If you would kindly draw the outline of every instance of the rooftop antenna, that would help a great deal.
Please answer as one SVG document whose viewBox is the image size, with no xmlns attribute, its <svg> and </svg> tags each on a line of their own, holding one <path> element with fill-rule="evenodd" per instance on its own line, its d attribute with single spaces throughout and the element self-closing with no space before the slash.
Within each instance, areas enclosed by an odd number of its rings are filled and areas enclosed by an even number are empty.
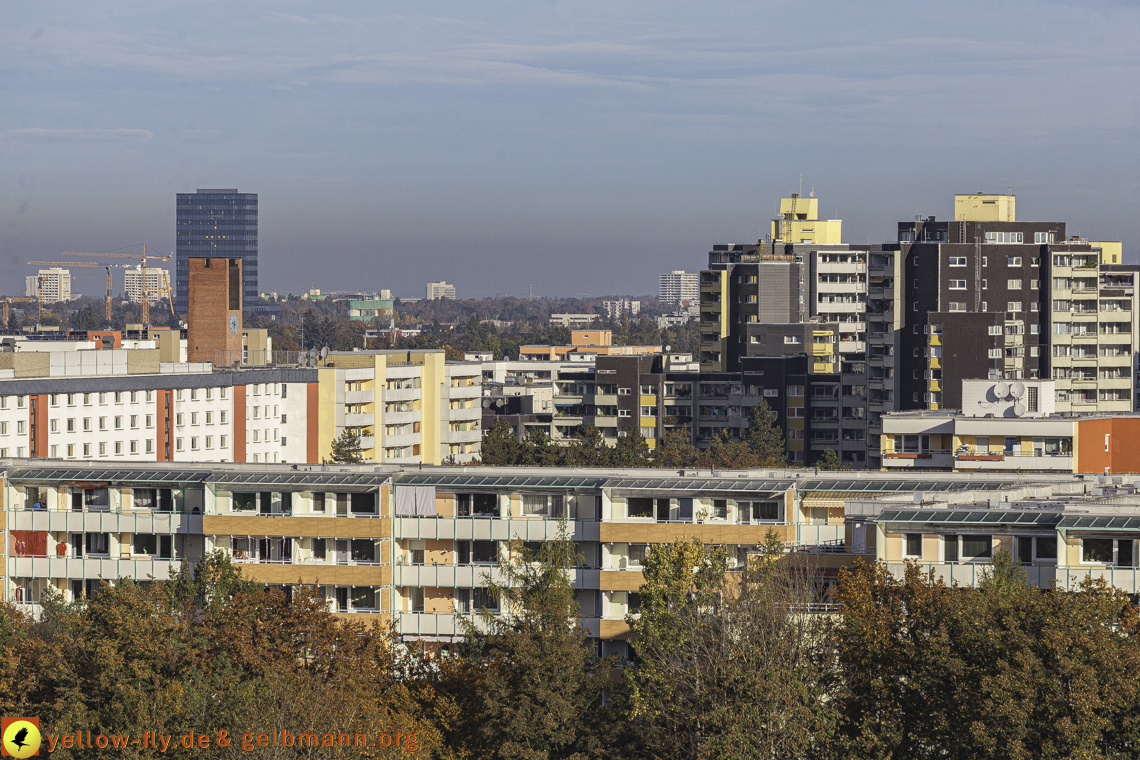
<svg viewBox="0 0 1140 760">
<path fill-rule="evenodd" d="M 799 179 L 799 195 L 803 196 L 802 195 L 802 174 L 801 172 Z"/>
</svg>

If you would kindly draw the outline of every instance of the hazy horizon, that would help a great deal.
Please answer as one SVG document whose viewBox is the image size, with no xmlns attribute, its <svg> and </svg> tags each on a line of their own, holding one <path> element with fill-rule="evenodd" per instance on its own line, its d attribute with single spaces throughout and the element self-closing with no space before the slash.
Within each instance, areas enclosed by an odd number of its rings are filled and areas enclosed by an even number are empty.
<svg viewBox="0 0 1140 760">
<path fill-rule="evenodd" d="M 896 222 L 928 215 L 950 217 L 954 192 L 1014 190 L 1020 219 L 1067 221 L 1071 235 L 1124 241 L 1125 261 L 1137 263 L 1140 93 L 1139 7 L 1130 1 L 963 3 L 934 8 L 896 2 L 821 3 L 795 11 L 752 4 L 540 2 L 390 4 L 197 4 L 192 12 L 137 3 L 28 5 L 6 7 L 0 56 L 0 257 L 4 294 L 22 294 L 28 259 L 58 260 L 63 250 L 102 251 L 144 242 L 157 254 L 174 249 L 175 193 L 226 186 L 259 194 L 261 291 L 391 289 L 396 296 L 422 296 L 426 281 L 446 279 L 463 299 L 492 295 L 653 294 L 661 271 L 700 269 L 714 243 L 753 242 L 762 235 L 781 195 L 815 189 L 823 216 L 843 219 L 846 243 L 892 240 Z M 74 271 L 77 291 L 101 294 L 102 270 Z"/>
</svg>

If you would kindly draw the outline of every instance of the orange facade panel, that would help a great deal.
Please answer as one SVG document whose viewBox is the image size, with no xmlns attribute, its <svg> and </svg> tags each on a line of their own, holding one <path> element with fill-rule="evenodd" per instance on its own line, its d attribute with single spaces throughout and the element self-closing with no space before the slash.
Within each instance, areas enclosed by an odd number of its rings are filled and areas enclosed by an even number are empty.
<svg viewBox="0 0 1140 760">
<path fill-rule="evenodd" d="M 1085 474 L 1140 473 L 1140 417 L 1129 417 L 1077 420 L 1074 447 L 1076 457 L 1073 471 Z"/>
<path fill-rule="evenodd" d="M 306 537 L 335 537 L 384 538 L 391 535 L 391 518 L 379 518 L 293 517 L 277 515 L 236 514 L 232 515 L 203 515 L 203 532 L 207 535 L 252 535 Z"/>
<path fill-rule="evenodd" d="M 600 541 L 607 543 L 627 542 L 632 543 L 670 543 L 677 540 L 696 537 L 706 544 L 752 545 L 761 543 L 770 529 L 775 531 L 782 541 L 793 541 L 795 537 L 795 526 L 776 524 L 741 525 L 722 523 L 702 524 L 630 523 L 602 523 L 600 527 Z"/>
</svg>

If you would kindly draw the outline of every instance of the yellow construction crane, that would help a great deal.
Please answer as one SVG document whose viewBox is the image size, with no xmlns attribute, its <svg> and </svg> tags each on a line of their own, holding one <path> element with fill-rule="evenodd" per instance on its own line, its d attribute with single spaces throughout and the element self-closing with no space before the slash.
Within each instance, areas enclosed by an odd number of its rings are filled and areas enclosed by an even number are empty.
<svg viewBox="0 0 1140 760">
<path fill-rule="evenodd" d="M 8 297 L 0 296 L 3 299 L 2 312 L 3 321 L 5 329 L 9 329 L 10 308 L 10 304 L 14 302 L 37 302 L 40 306 L 39 314 L 42 318 L 42 303 L 40 303 L 38 298 L 28 297 Z"/>
<path fill-rule="evenodd" d="M 69 252 L 63 252 L 62 255 L 67 257 L 76 256 L 86 256 L 98 258 L 113 258 L 137 260 L 141 260 L 141 281 L 142 287 L 141 310 L 141 319 L 144 329 L 149 326 L 149 290 L 147 284 L 147 258 L 170 261 L 172 256 L 164 256 L 148 255 L 146 251 L 146 245 L 142 244 L 142 254 L 113 253 Z M 170 301 L 170 294 L 168 280 L 165 290 Z M 171 300 L 171 310 L 173 315 L 173 305 Z"/>
</svg>

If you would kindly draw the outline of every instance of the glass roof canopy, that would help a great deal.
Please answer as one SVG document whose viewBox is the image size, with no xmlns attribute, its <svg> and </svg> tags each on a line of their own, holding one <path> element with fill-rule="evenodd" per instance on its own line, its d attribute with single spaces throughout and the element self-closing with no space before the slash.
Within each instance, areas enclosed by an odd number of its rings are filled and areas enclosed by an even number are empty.
<svg viewBox="0 0 1140 760">
<path fill-rule="evenodd" d="M 201 484 L 208 480 L 212 473 L 206 471 L 129 468 L 27 468 L 10 471 L 9 478 L 16 481 L 51 482 L 61 483 L 74 482 L 92 482 L 96 481 L 120 483 L 137 483 L 161 485 Z"/>
<path fill-rule="evenodd" d="M 1055 526 L 1061 521 L 1063 516 L 1059 511 L 968 509 L 897 509 L 882 511 L 876 522 L 893 522 L 939 524 L 952 524 L 986 526 L 996 525 L 1003 526 Z"/>
<path fill-rule="evenodd" d="M 1063 518 L 1058 527 L 1064 530 L 1095 530 L 1118 531 L 1140 531 L 1140 517 L 1113 516 L 1109 515 L 1095 516 L 1085 515 L 1079 516 L 1071 515 Z"/>
</svg>

